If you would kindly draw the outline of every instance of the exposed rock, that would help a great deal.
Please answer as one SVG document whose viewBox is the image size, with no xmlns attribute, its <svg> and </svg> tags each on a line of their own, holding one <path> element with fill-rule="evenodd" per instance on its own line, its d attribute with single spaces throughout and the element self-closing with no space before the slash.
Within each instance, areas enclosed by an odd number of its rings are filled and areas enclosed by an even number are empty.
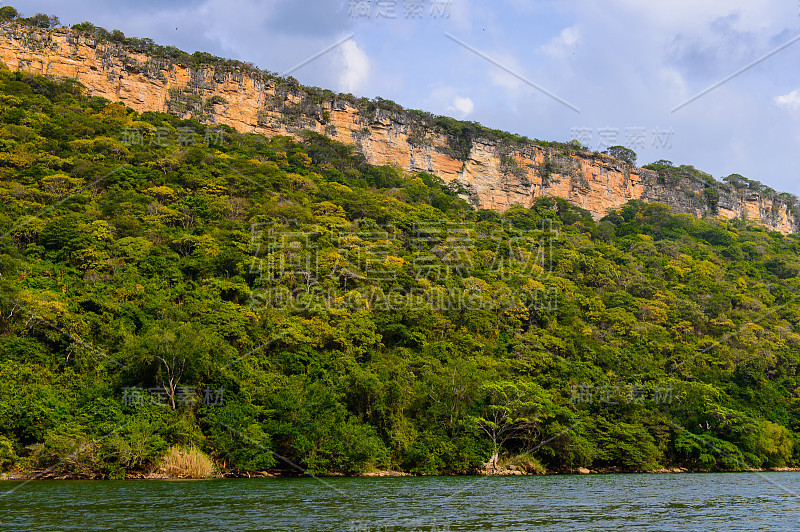
<svg viewBox="0 0 800 532">
<path fill-rule="evenodd" d="M 374 471 L 372 472 L 363 473 L 361 476 L 368 477 L 396 477 L 411 476 L 411 474 L 406 472 L 396 471 Z"/>
<path fill-rule="evenodd" d="M 521 470 L 518 466 L 512 464 L 502 465 L 498 465 L 499 457 L 495 454 L 476 471 L 477 475 L 496 476 L 521 475 L 527 474 Z"/>
<path fill-rule="evenodd" d="M 583 467 L 579 467 L 577 470 L 577 473 L 580 474 L 589 474 L 593 472 L 589 469 Z"/>
<path fill-rule="evenodd" d="M 537 197 L 559 196 L 599 217 L 633 199 L 667 204 L 676 212 L 755 220 L 783 233 L 799 232 L 799 217 L 790 198 L 762 194 L 747 187 L 716 183 L 719 199 L 712 205 L 702 193 L 709 184 L 698 180 L 672 184 L 662 183 L 655 172 L 630 166 L 610 156 L 585 152 L 560 151 L 537 144 L 475 138 L 466 146 L 453 147 L 452 139 L 414 112 L 359 104 L 353 99 L 327 92 L 312 97 L 309 91 L 286 80 L 251 70 L 226 67 L 191 68 L 164 57 L 154 57 L 113 42 L 98 42 L 92 37 L 62 28 L 45 30 L 8 23 L 0 25 L 0 59 L 11 69 L 79 80 L 94 94 L 126 105 L 138 111 L 161 111 L 211 124 L 226 124 L 242 132 L 297 136 L 307 129 L 355 146 L 371 164 L 397 164 L 405 170 L 434 173 L 463 192 L 462 196 L 477 207 L 505 210 L 516 203 L 528 207 Z"/>
</svg>

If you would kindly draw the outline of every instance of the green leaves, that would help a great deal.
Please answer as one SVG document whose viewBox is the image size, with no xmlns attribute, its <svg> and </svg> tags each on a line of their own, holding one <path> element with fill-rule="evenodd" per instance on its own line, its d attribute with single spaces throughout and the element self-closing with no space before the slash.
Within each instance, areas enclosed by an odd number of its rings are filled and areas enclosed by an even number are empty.
<svg viewBox="0 0 800 532">
<path fill-rule="evenodd" d="M 51 462 L 65 455 L 70 440 L 93 445 L 70 471 L 118 476 L 148 467 L 171 445 L 199 445 L 231 472 L 287 467 L 272 451 L 314 472 L 361 472 L 374 468 L 404 468 L 418 473 L 467 472 L 493 454 L 529 451 L 552 471 L 580 467 L 616 467 L 639 470 L 677 464 L 709 470 L 798 463 L 800 332 L 797 301 L 800 241 L 736 220 L 703 219 L 673 214 L 666 205 L 632 201 L 599 222 L 561 198 L 545 198 L 501 212 L 471 209 L 460 197 L 466 191 L 429 173 L 406 174 L 394 166 L 372 167 L 351 147 L 307 131 L 295 139 L 241 134 L 227 128 L 211 143 L 208 126 L 162 113 L 139 113 L 85 94 L 74 84 L 0 70 L 0 311 L 0 375 L 7 389 L 0 396 L 0 467 Z M 477 136 L 518 140 L 465 122 L 421 116 L 447 134 L 449 151 L 463 153 Z M 712 205 L 718 200 L 706 176 L 693 168 L 660 161 L 652 165 L 664 181 L 689 179 L 705 183 L 699 201 Z M 151 387 L 168 404 L 122 405 L 122 389 Z M 200 404 L 200 388 L 225 388 L 226 403 Z M 576 389 L 608 390 L 580 402 Z M 653 402 L 654 391 L 666 389 L 673 400 Z M 625 395 L 632 388 L 650 395 L 646 402 Z M 756 191 L 769 192 L 759 184 L 731 176 Z M 197 401 L 180 404 L 184 386 Z M 510 174 L 517 170 L 508 155 L 502 159 Z M 112 38 L 87 25 L 82 29 Z"/>
<path fill-rule="evenodd" d="M 494 452 L 496 456 L 508 441 L 514 439 L 522 439 L 521 445 L 523 449 L 532 447 L 535 442 L 526 441 L 538 434 L 540 424 L 554 413 L 554 406 L 549 395 L 539 386 L 530 382 L 498 381 L 483 384 L 480 389 L 485 405 L 478 416 L 471 417 L 471 421 L 490 437 L 494 448 Z"/>
<path fill-rule="evenodd" d="M 594 423 L 592 428 L 596 431 L 593 438 L 597 443 L 598 458 L 609 465 L 617 464 L 636 470 L 653 470 L 659 468 L 663 455 L 656 445 L 654 437 L 642 425 L 620 422 L 610 422 L 601 418 Z"/>
<path fill-rule="evenodd" d="M 174 411 L 177 407 L 176 395 L 180 387 L 188 385 L 197 386 L 201 384 L 203 377 L 208 375 L 212 366 L 212 354 L 214 350 L 215 338 L 208 335 L 191 324 L 166 322 L 152 325 L 137 337 L 130 339 L 126 349 L 126 358 L 135 369 L 136 375 L 146 383 L 158 385 L 164 389 L 170 406 Z"/>
</svg>

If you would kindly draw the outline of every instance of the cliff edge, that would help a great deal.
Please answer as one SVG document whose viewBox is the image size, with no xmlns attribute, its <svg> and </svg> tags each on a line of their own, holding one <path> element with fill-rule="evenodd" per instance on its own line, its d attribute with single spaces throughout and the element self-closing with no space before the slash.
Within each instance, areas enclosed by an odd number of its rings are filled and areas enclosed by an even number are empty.
<svg viewBox="0 0 800 532">
<path fill-rule="evenodd" d="M 10 69 L 77 80 L 98 96 L 123 103 L 137 111 L 161 111 L 207 123 L 226 124 L 242 132 L 295 136 L 307 129 L 356 147 L 372 165 L 396 164 L 408 172 L 424 171 L 438 176 L 458 190 L 474 207 L 504 210 L 517 203 L 528 207 L 537 197 L 559 196 L 599 217 L 633 199 L 665 203 L 677 212 L 754 220 L 784 234 L 800 232 L 800 207 L 795 196 L 780 194 L 756 182 L 735 176 L 722 183 L 690 167 L 638 168 L 607 155 L 590 152 L 569 144 L 537 141 L 422 112 L 406 110 L 387 100 L 369 100 L 300 85 L 294 78 L 284 78 L 240 62 L 222 60 L 206 54 L 189 55 L 171 47 L 159 47 L 147 39 L 102 39 L 95 33 L 62 28 L 42 29 L 11 22 L 0 25 L 0 58 Z"/>
</svg>

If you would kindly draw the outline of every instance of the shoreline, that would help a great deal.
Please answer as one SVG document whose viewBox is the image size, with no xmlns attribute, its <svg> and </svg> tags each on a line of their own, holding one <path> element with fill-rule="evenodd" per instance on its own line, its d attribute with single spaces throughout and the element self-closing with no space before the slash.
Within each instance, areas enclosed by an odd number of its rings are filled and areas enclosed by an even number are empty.
<svg viewBox="0 0 800 532">
<path fill-rule="evenodd" d="M 51 475 L 46 472 L 26 472 L 14 471 L 0 474 L 0 481 L 29 481 L 36 480 L 59 481 L 90 480 L 104 481 L 111 480 L 209 480 L 232 479 L 281 479 L 311 477 L 320 478 L 375 478 L 398 477 L 435 477 L 544 476 L 569 475 L 581 476 L 588 475 L 646 474 L 685 474 L 708 473 L 749 473 L 800 472 L 800 467 L 786 467 L 728 470 L 709 470 L 680 468 L 676 467 L 650 471 L 607 469 L 590 470 L 585 468 L 578 468 L 574 470 L 531 473 L 527 473 L 517 470 L 505 470 L 489 473 L 483 472 L 452 474 L 439 474 L 427 475 L 396 471 L 376 471 L 351 475 L 334 473 L 330 474 L 310 475 L 279 471 L 264 471 L 235 473 L 227 472 L 214 477 L 195 479 L 154 472 L 133 472 L 124 478 L 110 479 L 102 475 Z"/>
</svg>

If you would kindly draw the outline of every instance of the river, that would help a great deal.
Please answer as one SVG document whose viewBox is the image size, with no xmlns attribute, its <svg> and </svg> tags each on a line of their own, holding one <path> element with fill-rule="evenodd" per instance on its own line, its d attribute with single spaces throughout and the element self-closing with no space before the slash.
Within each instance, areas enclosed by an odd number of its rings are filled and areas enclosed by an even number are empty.
<svg viewBox="0 0 800 532">
<path fill-rule="evenodd" d="M 800 473 L 796 472 L 770 473 L 664 474 L 506 477 L 457 477 L 234 479 L 202 481 L 64 481 L 0 482 L 0 531 L 64 530 L 243 530 L 353 532 L 588 530 L 702 531 L 800 530 Z"/>
</svg>

